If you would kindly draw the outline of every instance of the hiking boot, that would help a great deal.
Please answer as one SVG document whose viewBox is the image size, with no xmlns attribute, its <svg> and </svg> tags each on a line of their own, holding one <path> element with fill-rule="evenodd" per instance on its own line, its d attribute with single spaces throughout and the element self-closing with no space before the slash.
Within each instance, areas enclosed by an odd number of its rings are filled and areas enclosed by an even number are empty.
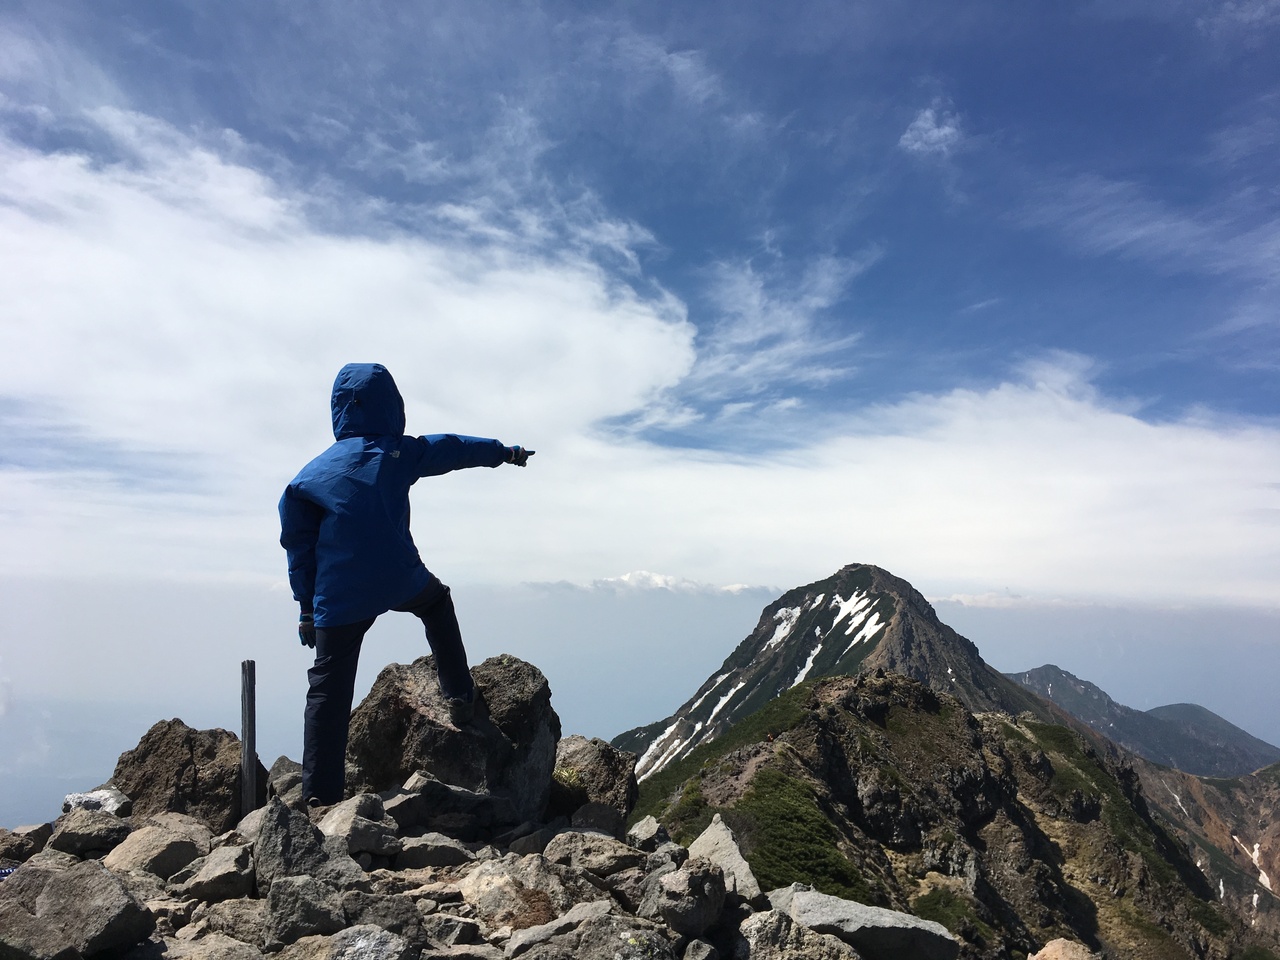
<svg viewBox="0 0 1280 960">
<path fill-rule="evenodd" d="M 473 686 L 470 696 L 466 698 L 446 698 L 446 704 L 450 719 L 454 726 L 460 728 L 470 723 L 474 718 L 476 702 L 479 696 L 478 689 Z"/>
</svg>

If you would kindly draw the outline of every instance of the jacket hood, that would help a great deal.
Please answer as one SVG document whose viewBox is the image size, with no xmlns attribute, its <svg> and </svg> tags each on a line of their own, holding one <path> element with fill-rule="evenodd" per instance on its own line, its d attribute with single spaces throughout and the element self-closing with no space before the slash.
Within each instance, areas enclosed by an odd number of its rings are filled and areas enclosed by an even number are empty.
<svg viewBox="0 0 1280 960">
<path fill-rule="evenodd" d="M 347 364 L 339 372 L 334 383 L 331 401 L 333 431 L 336 440 L 366 436 L 403 435 L 406 421 L 403 399 L 389 371 L 381 363 Z"/>
</svg>

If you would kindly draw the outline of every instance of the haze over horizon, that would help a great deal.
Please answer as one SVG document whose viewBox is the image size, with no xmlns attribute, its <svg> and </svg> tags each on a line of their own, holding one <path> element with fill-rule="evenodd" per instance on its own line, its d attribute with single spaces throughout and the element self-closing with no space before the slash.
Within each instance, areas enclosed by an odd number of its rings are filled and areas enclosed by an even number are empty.
<svg viewBox="0 0 1280 960">
<path fill-rule="evenodd" d="M 406 396 L 410 431 L 489 435 L 539 451 L 528 470 L 471 471 L 422 482 L 415 492 L 415 535 L 428 565 L 454 586 L 472 659 L 501 650 L 527 656 L 551 675 L 564 714 L 588 726 L 668 711 L 747 633 L 768 598 L 860 560 L 908 579 L 1001 670 L 1055 662 L 1135 708 L 1193 700 L 1275 743 L 1274 678 L 1280 671 L 1280 183 L 1280 3 L 1128 0 L 1034 8 L 1002 0 L 703 5 L 545 2 L 135 4 L 0 0 L 0 357 L 0 598 L 0 776 L 31 774 L 53 721 L 5 705 L 135 699 L 170 715 L 219 716 L 240 659 L 257 658 L 281 710 L 279 743 L 297 741 L 307 653 L 297 648 L 274 507 L 285 482 L 331 440 L 327 392 L 346 361 L 385 362 Z M 362 674 L 425 649 L 408 625 L 388 621 L 367 647 Z M 600 703 L 599 678 L 642 670 L 655 689 L 619 704 Z M 621 601 L 616 579 L 640 570 L 660 577 L 626 586 L 644 601 Z"/>
</svg>

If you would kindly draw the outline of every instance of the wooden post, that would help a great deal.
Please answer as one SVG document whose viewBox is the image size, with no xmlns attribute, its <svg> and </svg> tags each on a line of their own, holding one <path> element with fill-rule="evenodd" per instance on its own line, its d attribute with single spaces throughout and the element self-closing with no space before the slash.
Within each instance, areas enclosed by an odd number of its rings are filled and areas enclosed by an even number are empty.
<svg viewBox="0 0 1280 960">
<path fill-rule="evenodd" d="M 246 660 L 241 663 L 242 695 L 242 709 L 241 762 L 242 772 L 241 813 L 242 817 L 253 811 L 257 806 L 258 787 L 257 778 L 258 766 L 256 750 L 256 729 L 255 660 Z"/>
</svg>

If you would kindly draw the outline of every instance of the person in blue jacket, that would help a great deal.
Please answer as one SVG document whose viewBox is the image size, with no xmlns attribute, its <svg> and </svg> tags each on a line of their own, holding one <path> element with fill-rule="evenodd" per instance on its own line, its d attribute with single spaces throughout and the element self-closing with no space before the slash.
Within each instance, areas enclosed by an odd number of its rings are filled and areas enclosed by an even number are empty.
<svg viewBox="0 0 1280 960">
<path fill-rule="evenodd" d="M 334 382 L 331 401 L 334 444 L 304 467 L 288 485 L 280 501 L 281 544 L 287 552 L 289 578 L 295 600 L 300 604 L 299 636 L 303 644 L 315 648 L 304 717 L 303 796 L 312 807 L 340 802 L 345 789 L 345 755 L 358 659 L 363 638 L 378 616 L 390 610 L 409 612 L 421 619 L 433 654 L 440 686 L 455 725 L 470 722 L 476 696 L 449 588 L 424 566 L 410 533 L 409 489 L 418 479 L 470 467 L 524 466 L 534 451 L 488 439 L 450 434 L 406 437 L 404 402 L 389 371 L 378 363 L 344 365 Z"/>
</svg>

